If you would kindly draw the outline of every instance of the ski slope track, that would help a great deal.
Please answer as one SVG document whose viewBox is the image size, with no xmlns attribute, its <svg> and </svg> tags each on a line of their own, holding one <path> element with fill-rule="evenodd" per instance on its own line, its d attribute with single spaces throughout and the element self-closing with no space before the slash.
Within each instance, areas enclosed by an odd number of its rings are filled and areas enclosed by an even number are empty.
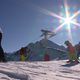
<svg viewBox="0 0 80 80">
<path fill-rule="evenodd" d="M 62 60 L 56 61 L 56 60 L 54 61 L 45 61 L 47 62 L 41 61 L 27 62 L 14 62 L 0 63 L 0 80 L 80 80 L 80 63 L 76 65 L 62 66 L 66 64 L 66 60 Z"/>
</svg>

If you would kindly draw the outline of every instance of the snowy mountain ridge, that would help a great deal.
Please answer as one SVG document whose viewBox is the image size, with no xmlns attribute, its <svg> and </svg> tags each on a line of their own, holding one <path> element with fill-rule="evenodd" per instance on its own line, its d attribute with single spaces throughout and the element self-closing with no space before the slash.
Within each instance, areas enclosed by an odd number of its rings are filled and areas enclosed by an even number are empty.
<svg viewBox="0 0 80 80">
<path fill-rule="evenodd" d="M 55 58 L 59 59 L 57 58 L 66 59 L 67 55 L 66 54 L 66 48 L 64 46 L 60 46 L 57 44 L 49 40 L 45 41 L 44 39 L 41 40 L 34 43 L 30 43 L 25 47 L 24 48 L 26 52 L 27 47 L 32 51 L 28 54 L 30 54 L 29 61 L 43 61 L 44 60 L 44 56 L 47 52 L 49 54 L 50 58 L 50 60 L 57 59 Z M 7 58 L 10 58 L 8 59 L 15 61 L 19 61 L 20 51 L 20 50 L 17 51 L 12 54 L 8 56 L 11 56 Z M 27 52 L 26 53 L 27 55 Z"/>
</svg>

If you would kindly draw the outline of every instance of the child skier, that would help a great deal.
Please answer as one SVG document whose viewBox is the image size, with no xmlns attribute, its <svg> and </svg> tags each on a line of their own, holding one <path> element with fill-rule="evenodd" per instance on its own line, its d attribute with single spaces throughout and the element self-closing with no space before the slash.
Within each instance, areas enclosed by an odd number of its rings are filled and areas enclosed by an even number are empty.
<svg viewBox="0 0 80 80">
<path fill-rule="evenodd" d="M 25 52 L 24 48 L 21 48 L 20 51 L 20 59 L 21 61 L 25 61 L 26 57 L 25 56 Z"/>
<path fill-rule="evenodd" d="M 67 47 L 68 51 L 69 61 L 66 62 L 69 63 L 75 61 L 73 62 L 78 63 L 76 51 L 72 44 L 68 41 L 65 41 L 65 43 Z"/>
<path fill-rule="evenodd" d="M 49 54 L 46 53 L 44 56 L 44 61 L 50 61 L 50 57 Z"/>
</svg>

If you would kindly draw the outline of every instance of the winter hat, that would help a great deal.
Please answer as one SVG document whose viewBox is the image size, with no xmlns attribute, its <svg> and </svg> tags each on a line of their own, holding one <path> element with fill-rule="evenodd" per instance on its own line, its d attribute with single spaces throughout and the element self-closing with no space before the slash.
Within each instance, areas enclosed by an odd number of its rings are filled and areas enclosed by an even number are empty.
<svg viewBox="0 0 80 80">
<path fill-rule="evenodd" d="M 67 42 L 66 40 L 64 44 L 66 44 L 66 45 L 70 43 L 67 39 Z"/>
</svg>

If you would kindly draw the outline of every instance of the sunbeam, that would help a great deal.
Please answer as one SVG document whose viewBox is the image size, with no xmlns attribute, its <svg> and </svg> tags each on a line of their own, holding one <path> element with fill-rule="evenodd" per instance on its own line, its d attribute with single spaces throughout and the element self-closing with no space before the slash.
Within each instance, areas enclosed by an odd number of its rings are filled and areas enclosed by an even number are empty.
<svg viewBox="0 0 80 80">
<path fill-rule="evenodd" d="M 65 11 L 64 15 L 65 13 L 65 17 L 63 17 L 59 15 L 58 15 L 55 13 L 45 9 L 41 8 L 39 8 L 40 12 L 45 13 L 43 14 L 49 15 L 58 19 L 63 23 L 59 24 L 61 25 L 57 27 L 54 31 L 57 33 L 58 32 L 65 26 L 67 27 L 68 35 L 70 41 L 72 41 L 72 37 L 71 28 L 71 24 L 73 24 L 79 27 L 80 29 L 80 24 L 77 22 L 73 20 L 76 20 L 76 17 L 80 14 L 80 10 L 76 11 L 71 17 L 69 10 L 69 7 L 67 1 L 67 0 L 64 1 L 64 7 Z"/>
<path fill-rule="evenodd" d="M 71 23 L 79 27 L 80 29 L 80 24 L 76 22 L 71 21 Z"/>
<path fill-rule="evenodd" d="M 56 33 L 62 29 L 62 27 L 67 23 L 64 23 L 62 24 L 54 30 L 55 32 Z"/>
<path fill-rule="evenodd" d="M 55 17 L 62 20 L 63 18 L 63 20 L 66 19 L 58 15 L 57 14 L 50 11 L 49 10 L 38 7 L 38 8 L 40 11 L 41 12 L 47 15 L 49 15 L 53 17 Z"/>
<path fill-rule="evenodd" d="M 80 10 L 78 10 L 78 11 L 74 13 L 74 15 L 70 18 L 72 19 L 79 15 L 80 14 Z"/>
</svg>

